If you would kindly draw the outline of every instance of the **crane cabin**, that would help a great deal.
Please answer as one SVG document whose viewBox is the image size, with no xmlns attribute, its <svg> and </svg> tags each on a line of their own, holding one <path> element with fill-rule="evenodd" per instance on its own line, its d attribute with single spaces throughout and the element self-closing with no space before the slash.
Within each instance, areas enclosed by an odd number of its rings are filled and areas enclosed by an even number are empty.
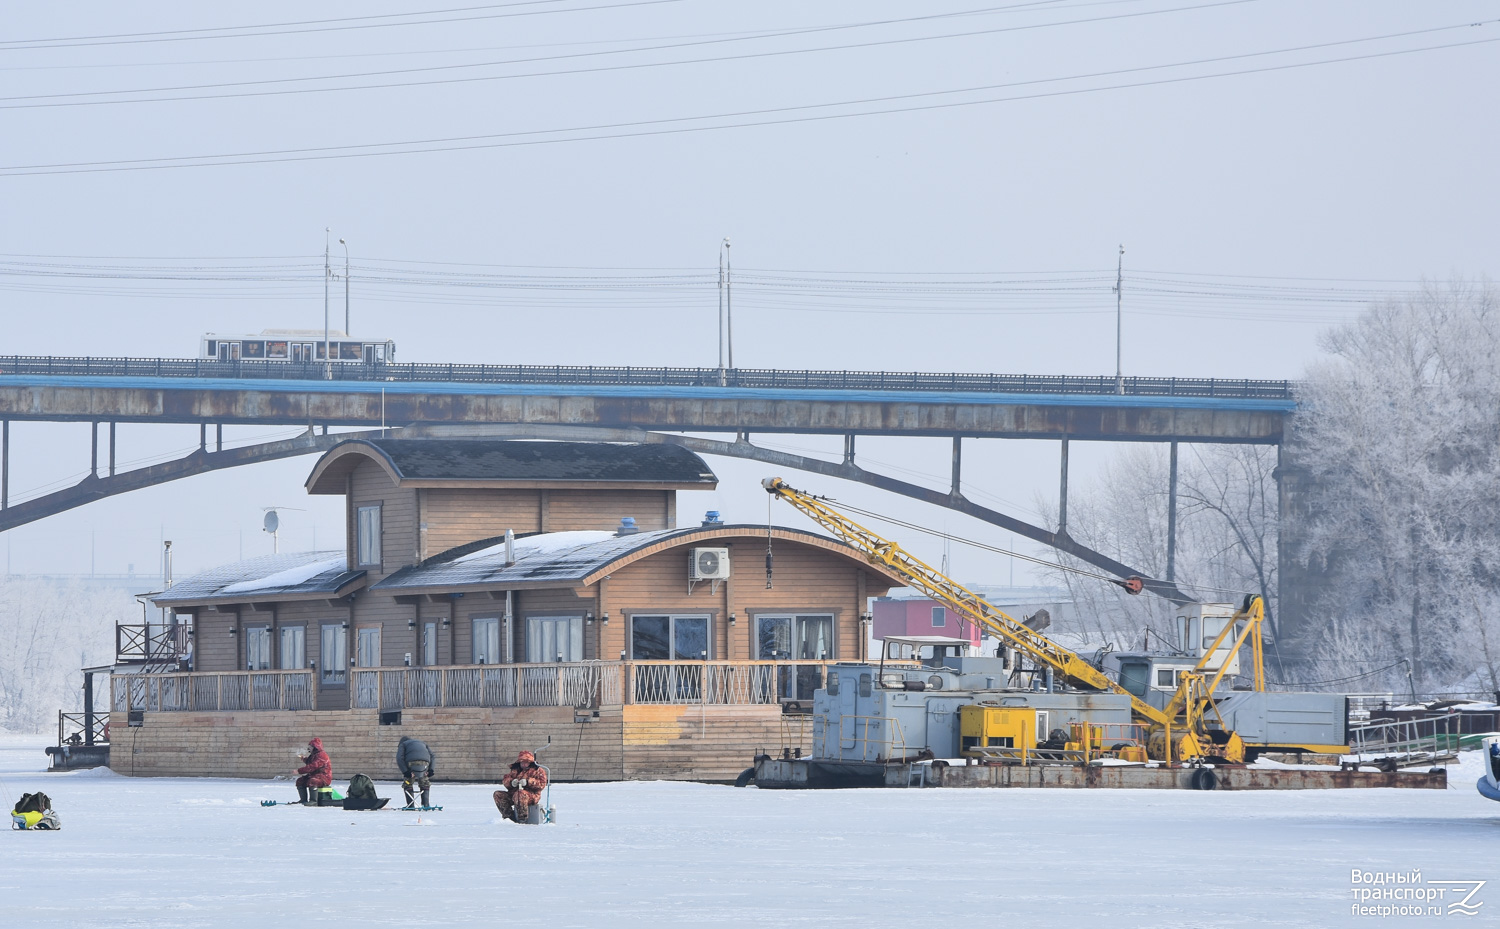
<svg viewBox="0 0 1500 929">
<path fill-rule="evenodd" d="M 265 330 L 253 335 L 205 333 L 200 340 L 199 359 L 226 361 L 255 360 L 303 363 L 325 362 L 377 364 L 394 361 L 395 342 L 388 339 L 356 339 L 336 330 L 288 330 Z"/>
</svg>

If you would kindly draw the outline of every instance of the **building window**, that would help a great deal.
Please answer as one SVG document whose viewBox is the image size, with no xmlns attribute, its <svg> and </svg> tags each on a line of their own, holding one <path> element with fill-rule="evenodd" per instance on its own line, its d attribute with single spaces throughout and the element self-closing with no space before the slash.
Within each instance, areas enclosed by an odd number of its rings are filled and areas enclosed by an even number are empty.
<svg viewBox="0 0 1500 929">
<path fill-rule="evenodd" d="M 357 510 L 357 567 L 378 567 L 381 563 L 381 505 L 361 506 Z"/>
<path fill-rule="evenodd" d="M 252 671 L 268 670 L 272 667 L 271 654 L 271 631 L 269 627 L 251 627 L 245 629 L 245 653 L 246 669 Z"/>
<path fill-rule="evenodd" d="M 362 668 L 380 667 L 381 661 L 381 630 L 379 626 L 359 627 L 356 633 L 356 655 L 355 666 Z"/>
<path fill-rule="evenodd" d="M 472 664 L 485 665 L 497 664 L 501 662 L 501 637 L 500 632 L 501 624 L 499 618 L 474 618 L 472 622 Z"/>
<path fill-rule="evenodd" d="M 526 653 L 528 662 L 538 663 L 583 661 L 583 617 L 538 617 L 527 619 Z"/>
<path fill-rule="evenodd" d="M 834 656 L 834 617 L 827 614 L 807 615 L 762 615 L 757 617 L 757 658 L 764 660 L 831 660 Z"/>
<path fill-rule="evenodd" d="M 280 668 L 284 670 L 294 670 L 306 668 L 305 628 L 301 626 L 289 626 L 280 628 Z"/>
<path fill-rule="evenodd" d="M 934 628 L 946 626 L 946 608 L 939 606 L 932 608 L 931 615 L 931 624 Z"/>
<path fill-rule="evenodd" d="M 1177 685 L 1176 677 L 1176 673 L 1174 669 L 1157 669 L 1157 686 L 1164 688 L 1173 688 Z"/>
<path fill-rule="evenodd" d="M 630 654 L 633 660 L 703 660 L 713 657 L 708 616 L 636 615 L 630 618 Z"/>
<path fill-rule="evenodd" d="M 321 682 L 326 685 L 343 685 L 346 679 L 347 655 L 344 628 L 343 624 L 326 624 L 321 627 L 320 657 L 321 667 Z"/>
<path fill-rule="evenodd" d="M 423 627 L 422 656 L 422 665 L 431 667 L 437 664 L 438 632 L 437 622 L 426 622 Z"/>
</svg>

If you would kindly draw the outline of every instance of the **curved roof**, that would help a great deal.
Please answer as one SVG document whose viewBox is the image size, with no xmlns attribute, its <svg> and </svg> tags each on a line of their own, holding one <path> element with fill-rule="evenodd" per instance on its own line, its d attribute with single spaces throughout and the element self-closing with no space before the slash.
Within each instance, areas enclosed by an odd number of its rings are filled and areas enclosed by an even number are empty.
<svg viewBox="0 0 1500 929">
<path fill-rule="evenodd" d="M 711 489 L 717 485 L 717 478 L 701 457 L 683 447 L 667 444 L 631 444 L 511 440 L 453 439 L 356 439 L 337 444 L 319 459 L 305 485 L 314 494 L 344 494 L 346 477 L 361 461 L 372 460 L 399 486 L 564 488 L 569 487 L 679 489 Z"/>
<path fill-rule="evenodd" d="M 349 571 L 344 551 L 314 551 L 268 555 L 220 566 L 188 577 L 150 599 L 157 605 L 174 607 L 199 604 L 322 599 L 342 596 L 362 586 L 366 571 Z"/>
<path fill-rule="evenodd" d="M 506 565 L 503 539 L 498 538 L 463 546 L 437 556 L 421 564 L 400 569 L 370 589 L 399 594 L 482 589 L 498 590 L 587 585 L 618 569 L 660 551 L 692 543 L 711 544 L 743 540 L 763 543 L 767 535 L 766 526 L 728 525 L 651 531 L 622 536 L 602 531 L 579 531 L 540 534 L 517 538 L 514 544 L 515 564 Z M 775 526 L 771 531 L 772 540 L 790 541 L 827 550 L 854 560 L 898 586 L 904 582 L 840 541 L 801 530 Z M 751 561 L 751 570 L 759 571 L 764 562 L 757 551 Z"/>
</svg>

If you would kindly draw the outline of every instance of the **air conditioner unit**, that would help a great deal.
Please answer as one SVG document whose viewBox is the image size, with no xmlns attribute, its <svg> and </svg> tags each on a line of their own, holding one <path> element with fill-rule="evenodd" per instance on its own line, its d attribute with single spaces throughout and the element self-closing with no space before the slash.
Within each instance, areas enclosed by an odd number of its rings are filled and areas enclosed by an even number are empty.
<svg viewBox="0 0 1500 929">
<path fill-rule="evenodd" d="M 694 581 L 727 579 L 730 575 L 729 548 L 692 548 L 690 552 L 690 579 Z"/>
</svg>

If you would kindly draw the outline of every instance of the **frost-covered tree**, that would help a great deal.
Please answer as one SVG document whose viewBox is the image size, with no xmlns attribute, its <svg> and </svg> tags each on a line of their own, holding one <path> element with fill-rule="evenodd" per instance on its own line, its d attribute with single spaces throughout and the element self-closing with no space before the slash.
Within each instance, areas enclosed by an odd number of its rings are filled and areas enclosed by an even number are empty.
<svg viewBox="0 0 1500 929">
<path fill-rule="evenodd" d="M 13 578 L 0 582 L 0 729 L 23 732 L 43 732 L 56 725 L 57 711 L 81 709 L 79 668 L 110 663 L 114 656 L 114 623 L 140 621 L 134 601 L 124 590 L 91 588 L 42 580 Z M 97 694 L 96 707 L 107 708 L 107 694 Z"/>
<path fill-rule="evenodd" d="M 1308 614 L 1316 619 L 1310 652 L 1322 658 L 1322 672 L 1356 673 L 1405 660 L 1417 689 L 1439 690 L 1466 682 L 1492 689 L 1500 676 L 1500 631 L 1495 614 L 1500 604 L 1500 301 L 1492 287 L 1455 284 L 1384 302 L 1322 338 L 1331 359 L 1312 368 L 1301 389 L 1289 454 L 1306 475 L 1295 552 L 1317 584 Z M 1405 689 L 1406 666 L 1388 672 L 1386 685 Z"/>
<path fill-rule="evenodd" d="M 1277 563 L 1277 494 L 1273 474 L 1276 462 L 1275 449 L 1253 446 L 1180 446 L 1175 581 L 1184 592 L 1203 601 L 1239 603 L 1248 592 L 1264 596 L 1273 629 L 1276 615 Z M 1097 482 L 1076 490 L 1069 502 L 1069 534 L 1078 541 L 1108 554 L 1154 577 L 1166 577 L 1170 467 L 1167 447 L 1138 445 L 1123 449 Z M 1077 607 L 1079 632 L 1091 641 L 1120 648 L 1159 647 L 1173 641 L 1173 606 L 1155 595 L 1132 596 L 1113 584 L 1069 572 L 1058 572 L 1057 579 L 1067 586 Z"/>
</svg>

